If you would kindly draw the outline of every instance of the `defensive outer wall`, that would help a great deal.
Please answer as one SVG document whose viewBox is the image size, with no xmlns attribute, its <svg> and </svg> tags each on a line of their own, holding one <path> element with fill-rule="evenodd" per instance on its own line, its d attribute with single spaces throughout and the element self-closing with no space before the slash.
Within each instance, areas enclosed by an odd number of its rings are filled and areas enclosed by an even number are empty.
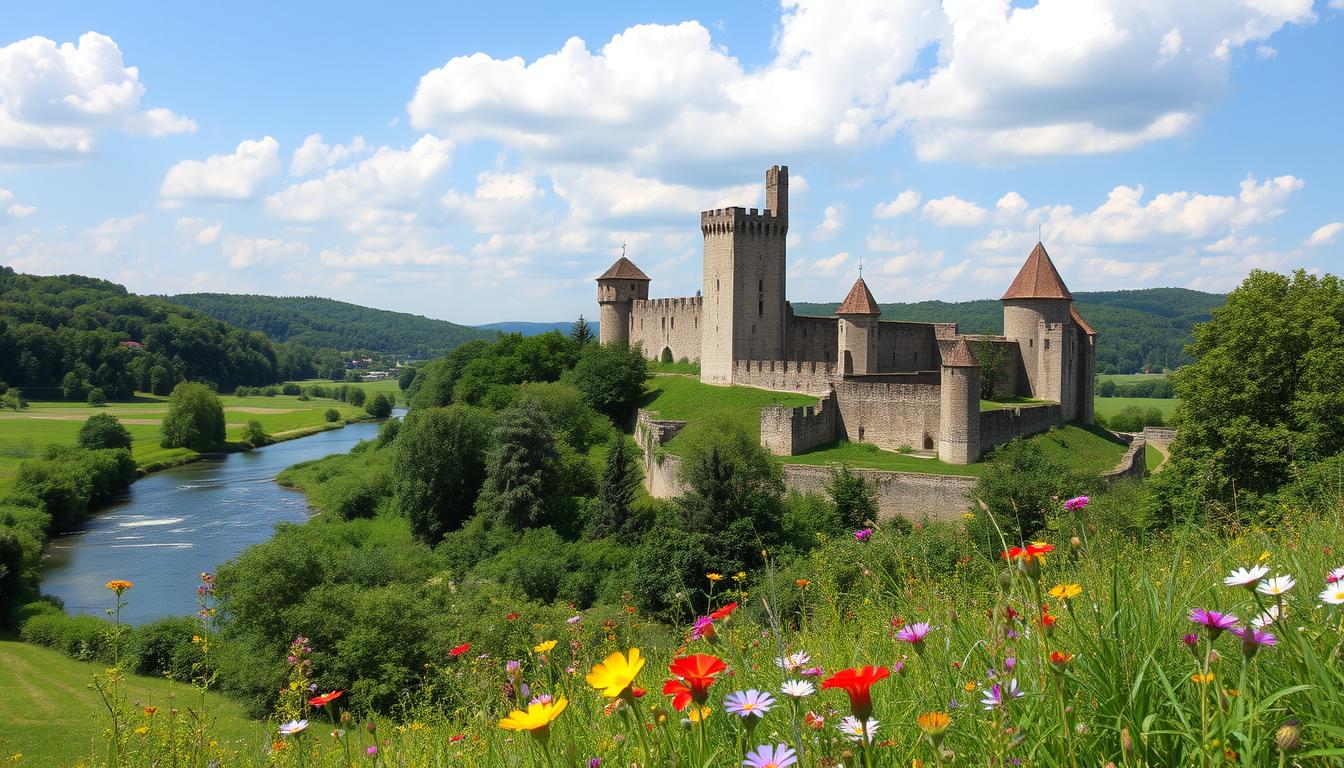
<svg viewBox="0 0 1344 768">
<path fill-rule="evenodd" d="M 977 477 L 852 468 L 852 472 L 868 481 L 875 490 L 880 519 L 900 516 L 913 521 L 932 520 L 955 521 L 967 510 Z M 682 495 L 686 489 L 679 479 L 681 459 L 663 450 L 661 446 L 677 435 L 687 422 L 657 419 L 651 412 L 640 409 L 636 417 L 635 438 L 643 450 L 644 488 L 654 498 L 670 498 Z M 785 488 L 801 493 L 824 493 L 831 478 L 831 467 L 784 463 L 783 469 Z M 1145 470 L 1144 436 L 1121 434 L 1120 438 L 1130 444 L 1116 468 L 1101 475 L 1110 484 L 1124 478 L 1142 478 Z M 833 396 L 818 405 L 805 407 L 810 420 L 834 419 Z M 794 408 L 772 407 L 764 409 L 762 442 L 787 439 L 783 433 L 766 435 L 767 414 L 772 408 L 792 412 Z M 798 434 L 796 422 L 792 418 L 788 440 L 807 439 L 807 426 Z M 982 417 L 1008 411 L 1044 409 L 1007 409 L 984 413 Z M 996 419 L 1024 418 L 1017 416 L 992 416 Z M 1045 418 L 1033 415 L 1025 418 Z"/>
</svg>

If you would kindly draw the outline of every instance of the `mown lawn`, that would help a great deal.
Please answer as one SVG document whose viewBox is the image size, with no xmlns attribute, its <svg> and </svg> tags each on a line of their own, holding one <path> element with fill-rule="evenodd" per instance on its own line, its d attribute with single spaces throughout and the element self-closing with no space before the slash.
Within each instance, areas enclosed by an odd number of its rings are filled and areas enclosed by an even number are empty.
<svg viewBox="0 0 1344 768">
<path fill-rule="evenodd" d="M 381 380 L 355 383 L 339 382 L 328 379 L 310 379 L 293 382 L 304 388 L 313 385 L 328 387 L 337 387 L 341 386 L 358 387 L 364 389 L 369 396 L 378 393 L 397 394 L 397 402 L 401 403 L 403 399 L 397 378 L 390 378 Z"/>
<path fill-rule="evenodd" d="M 98 693 L 91 687 L 92 675 L 102 671 L 102 665 L 77 661 L 51 650 L 5 638 L 0 640 L 0 762 L 8 765 L 15 755 L 23 756 L 11 764 L 22 766 L 74 766 L 106 748 L 101 735 L 106 722 Z M 132 676 L 128 680 L 128 703 L 134 707 L 157 706 L 163 714 L 174 708 L 198 707 L 200 695 L 190 686 L 155 678 Z M 207 697 L 208 714 L 216 720 L 216 738 L 241 744 L 266 744 L 267 725 L 247 719 L 239 704 L 216 693 Z"/>
<path fill-rule="evenodd" d="M 1140 374 L 1098 374 L 1096 378 L 1099 383 L 1103 381 L 1112 381 L 1119 385 L 1127 385 L 1150 381 L 1155 381 L 1166 378 L 1166 374 L 1157 373 L 1153 374 Z"/>
<path fill-rule="evenodd" d="M 1099 416 L 1111 417 L 1117 415 L 1130 406 L 1137 406 L 1143 409 L 1156 408 L 1162 413 L 1164 419 L 1170 417 L 1175 410 L 1178 400 L 1169 398 L 1094 397 L 1094 413 Z"/>
<path fill-rule="evenodd" d="M 932 474 L 979 476 L 984 470 L 984 464 L 960 465 L 947 464 L 937 459 L 881 450 L 871 444 L 853 443 L 842 440 L 799 455 L 780 458 L 786 463 L 824 466 L 829 465 L 845 465 L 849 467 Z"/>
<path fill-rule="evenodd" d="M 191 460 L 197 454 L 185 449 L 164 449 L 159 446 L 159 426 L 168 409 L 168 398 L 140 393 L 133 401 L 109 403 L 106 407 L 94 408 L 82 403 L 54 401 L 34 401 L 23 411 L 0 411 L 0 493 L 9 490 L 21 461 L 41 454 L 50 444 L 73 445 L 85 420 L 94 413 L 106 413 L 117 417 L 133 436 L 132 452 L 140 468 L 151 469 Z M 327 399 L 299 400 L 297 396 L 254 397 L 240 398 L 226 395 L 221 397 L 224 406 L 228 440 L 240 440 L 247 422 L 256 418 L 271 435 L 284 437 L 326 428 L 325 411 L 335 407 L 345 421 L 366 417 L 364 409 Z"/>
<path fill-rule="evenodd" d="M 806 395 L 776 392 L 739 386 L 722 387 L 705 384 L 694 378 L 678 375 L 652 376 L 647 382 L 645 395 L 639 406 L 656 413 L 659 418 L 692 422 L 681 433 L 667 444 L 666 449 L 675 454 L 684 437 L 707 424 L 727 423 L 736 424 L 759 440 L 760 430 L 760 408 L 771 405 L 801 406 L 818 404 L 818 398 Z"/>
</svg>

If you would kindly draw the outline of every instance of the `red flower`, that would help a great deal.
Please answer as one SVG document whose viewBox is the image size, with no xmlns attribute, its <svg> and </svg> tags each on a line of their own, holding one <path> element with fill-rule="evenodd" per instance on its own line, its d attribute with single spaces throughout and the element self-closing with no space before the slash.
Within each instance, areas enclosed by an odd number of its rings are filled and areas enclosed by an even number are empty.
<svg viewBox="0 0 1344 768">
<path fill-rule="evenodd" d="M 1064 668 L 1073 660 L 1073 654 L 1068 652 L 1052 651 L 1049 657 L 1049 661 L 1056 670 L 1062 672 Z"/>
<path fill-rule="evenodd" d="M 694 654 L 674 659 L 669 665 L 669 671 L 683 682 L 686 692 L 697 704 L 704 705 L 708 698 L 708 690 L 718 674 L 724 671 L 727 665 L 723 660 L 715 656 L 706 654 Z M 664 685 L 664 693 L 669 693 L 669 685 Z M 669 695 L 678 695 L 679 690 Z"/>
<path fill-rule="evenodd" d="M 328 693 L 319 695 L 314 697 L 309 700 L 309 704 L 314 707 L 323 707 L 342 696 L 343 690 L 336 690 Z"/>
<path fill-rule="evenodd" d="M 455 743 L 459 742 L 465 738 L 465 734 L 455 734 L 449 738 L 450 743 Z"/>
<path fill-rule="evenodd" d="M 520 618 L 520 614 L 516 612 L 513 612 L 506 614 L 505 618 L 509 621 L 515 621 Z"/>
<path fill-rule="evenodd" d="M 672 705 L 676 711 L 682 711 L 692 700 L 692 693 L 689 687 L 682 681 L 678 679 L 669 679 L 664 683 L 662 691 L 665 695 L 672 696 Z"/>
<path fill-rule="evenodd" d="M 448 651 L 450 656 L 454 657 L 458 657 L 468 652 L 471 647 L 470 643 L 464 643 Z"/>
<path fill-rule="evenodd" d="M 737 609 L 738 605 L 736 602 L 732 602 L 709 614 L 710 618 L 715 621 L 720 621 L 726 619 Z"/>
<path fill-rule="evenodd" d="M 822 689 L 842 689 L 847 693 L 850 699 L 852 714 L 861 721 L 866 721 L 871 713 L 870 687 L 876 682 L 887 678 L 891 672 L 886 666 L 876 667 L 870 665 L 857 669 L 853 668 L 841 670 L 822 683 Z"/>
<path fill-rule="evenodd" d="M 1044 555 L 1054 551 L 1054 546 L 1046 543 L 1036 542 L 1024 547 L 1012 547 L 1001 555 L 1003 559 L 1010 560 L 1018 560 L 1030 562 L 1035 559 L 1040 559 Z"/>
</svg>

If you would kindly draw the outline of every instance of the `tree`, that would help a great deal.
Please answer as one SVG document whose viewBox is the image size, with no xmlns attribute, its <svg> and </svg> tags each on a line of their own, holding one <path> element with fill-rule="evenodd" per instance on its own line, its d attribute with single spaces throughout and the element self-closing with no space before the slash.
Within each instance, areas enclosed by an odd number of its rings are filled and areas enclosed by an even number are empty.
<svg viewBox="0 0 1344 768">
<path fill-rule="evenodd" d="M 410 388 L 414 381 L 418 372 L 415 367 L 407 367 L 398 375 L 398 386 L 400 390 L 404 391 Z"/>
<path fill-rule="evenodd" d="M 341 419 L 341 414 L 339 410 L 335 408 L 328 408 L 324 413 L 324 419 L 328 422 L 334 423 Z"/>
<path fill-rule="evenodd" d="M 260 447 L 271 443 L 274 439 L 266 430 L 259 420 L 254 419 L 248 421 L 245 427 L 242 437 L 243 441 L 255 447 Z"/>
<path fill-rule="evenodd" d="M 878 518 L 878 506 L 873 488 L 863 477 L 852 472 L 846 467 L 841 467 L 833 472 L 826 491 L 835 505 L 840 519 L 845 526 L 851 529 L 859 529 Z"/>
<path fill-rule="evenodd" d="M 570 336 L 576 347 L 583 348 L 587 343 L 593 339 L 591 328 L 581 313 L 578 318 L 571 327 Z"/>
<path fill-rule="evenodd" d="M 559 457 L 554 436 L 543 411 L 536 403 L 524 402 L 505 410 L 494 433 L 494 445 L 486 460 L 486 479 L 476 503 L 477 510 L 489 514 L 496 523 L 518 530 L 546 525 L 551 509 L 552 495 L 558 484 Z"/>
<path fill-rule="evenodd" d="M 366 402 L 367 396 L 365 390 L 361 387 L 356 387 L 351 390 L 349 394 L 349 400 L 350 404 L 359 407 L 364 406 Z"/>
<path fill-rule="evenodd" d="M 225 421 L 222 403 L 214 391 L 202 383 L 183 382 L 174 387 L 170 397 L 168 411 L 161 425 L 161 446 L 165 448 L 188 448 L 199 451 L 217 450 L 226 440 Z"/>
<path fill-rule="evenodd" d="M 94 407 L 102 407 L 107 405 L 107 397 L 102 388 L 96 387 L 89 391 L 86 401 L 89 406 Z"/>
<path fill-rule="evenodd" d="M 1117 396 L 1117 385 L 1115 381 L 1111 379 L 1106 379 L 1096 385 L 1096 394 L 1100 397 L 1113 397 Z"/>
<path fill-rule="evenodd" d="M 436 544 L 448 533 L 459 529 L 471 515 L 485 477 L 486 455 L 492 427 L 492 418 L 490 412 L 464 405 L 454 405 L 445 408 L 415 409 L 404 420 L 393 444 L 396 449 L 394 468 L 396 502 L 399 513 L 408 519 L 414 538 L 431 545 Z"/>
<path fill-rule="evenodd" d="M 132 444 L 132 436 L 116 417 L 106 413 L 99 413 L 89 417 L 79 431 L 77 441 L 79 447 L 87 449 L 100 449 L 111 448 L 130 449 Z"/>
<path fill-rule="evenodd" d="M 1344 282 L 1334 275 L 1314 276 L 1300 270 L 1290 276 L 1256 270 L 1228 295 L 1226 305 L 1214 311 L 1212 321 L 1196 326 L 1192 351 L 1197 360 L 1172 374 L 1179 402 L 1174 419 L 1179 431 L 1171 453 L 1172 483 L 1164 484 L 1196 503 L 1214 502 L 1226 508 L 1240 507 L 1233 497 L 1245 492 L 1257 495 L 1270 493 L 1294 477 L 1295 468 L 1344 451 Z"/>
<path fill-rule="evenodd" d="M 375 418 L 386 418 L 391 415 L 393 406 L 387 396 L 382 393 L 377 393 L 365 406 L 367 413 Z"/>
<path fill-rule="evenodd" d="M 587 526 L 589 536 L 596 538 L 634 532 L 638 525 L 631 510 L 642 478 L 629 438 L 622 434 L 617 434 L 609 445 L 605 471 L 600 481 L 598 505 Z"/>
<path fill-rule="evenodd" d="M 575 386 L 593 408 L 617 419 L 624 417 L 629 410 L 635 406 L 643 394 L 644 382 L 647 375 L 647 362 L 638 348 L 620 342 L 603 345 L 587 345 L 574 370 L 573 381 Z"/>
</svg>

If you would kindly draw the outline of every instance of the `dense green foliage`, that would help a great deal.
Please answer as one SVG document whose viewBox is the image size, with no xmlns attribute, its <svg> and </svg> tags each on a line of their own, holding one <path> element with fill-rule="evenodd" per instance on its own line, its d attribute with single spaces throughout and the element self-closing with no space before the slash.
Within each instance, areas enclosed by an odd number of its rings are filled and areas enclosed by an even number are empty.
<svg viewBox="0 0 1344 768">
<path fill-rule="evenodd" d="M 1101 487 L 1097 476 L 1070 469 L 1068 464 L 1044 452 L 1038 444 L 1019 439 L 1000 447 L 974 490 L 976 508 L 966 526 L 971 539 L 982 552 L 991 557 L 1009 546 L 1029 542 L 1044 529 L 1048 515 L 1059 510 L 1063 500 L 1073 496 L 1094 493 Z"/>
<path fill-rule="evenodd" d="M 464 326 L 411 314 L 375 309 L 319 297 L 287 297 L 201 293 L 172 296 L 170 300 L 242 328 L 260 332 L 277 341 L 292 342 L 308 347 L 377 352 L 418 359 L 438 357 L 467 341 L 496 338 L 496 332 Z"/>
<path fill-rule="evenodd" d="M 1157 288 L 1139 290 L 1075 293 L 1077 309 L 1098 333 L 1096 369 L 1098 373 L 1132 373 L 1148 368 L 1157 371 L 1176 368 L 1193 360 L 1184 348 L 1192 341 L 1192 326 L 1208 319 L 1212 311 L 1223 304 L 1224 296 L 1177 288 Z M 939 301 L 881 304 L 882 319 L 924 322 L 958 322 L 960 332 L 970 334 L 997 334 L 1002 332 L 1002 304 L 994 299 L 952 303 Z M 832 315 L 838 304 L 794 303 L 794 311 L 800 315 Z"/>
<path fill-rule="evenodd" d="M 417 374 L 407 391 L 413 407 L 440 407 L 456 402 L 502 409 L 509 402 L 517 385 L 526 382 L 553 382 L 574 367 L 581 350 L 570 337 L 557 331 L 529 337 L 513 334 L 504 335 L 495 343 L 476 341 L 462 345 L 443 358 L 430 362 Z"/>
<path fill-rule="evenodd" d="M 397 435 L 395 443 L 396 501 L 399 513 L 409 521 L 413 535 L 422 542 L 435 545 L 448 533 L 458 529 L 469 519 L 485 476 L 485 459 L 494 422 L 493 413 L 466 405 L 455 405 L 443 408 L 416 409 L 409 414 Z"/>
<path fill-rule="evenodd" d="M 1344 282 L 1332 275 L 1316 276 L 1300 271 L 1290 276 L 1255 270 L 1228 298 L 1226 306 L 1215 311 L 1212 320 L 1197 327 L 1192 351 L 1198 360 L 1173 374 L 1179 400 L 1175 419 L 1180 432 L 1172 447 L 1171 472 L 1163 472 L 1165 502 L 1175 510 L 1200 508 L 1233 520 L 1261 510 L 1260 498 L 1292 480 L 1302 467 L 1344 451 Z"/>
<path fill-rule="evenodd" d="M 221 389 L 271 383 L 290 376 L 288 362 L 263 334 L 244 330 L 158 298 L 132 295 L 115 283 L 79 276 L 41 277 L 21 274 L 0 266 L 0 381 L 26 389 L 29 394 L 84 402 L 95 387 L 109 399 L 127 399 L 135 390 L 167 394 L 175 384 L 186 379 L 209 382 Z"/>
<path fill-rule="evenodd" d="M 170 398 L 168 411 L 161 424 L 161 446 L 165 448 L 188 448 L 198 451 L 218 450 L 225 442 L 226 433 L 223 406 L 218 396 L 206 385 L 198 383 L 183 382 L 174 387 Z"/>
<path fill-rule="evenodd" d="M 612 344 L 604 345 L 588 344 L 574 369 L 573 383 L 592 407 L 614 418 L 621 418 L 639 401 L 644 391 L 644 383 L 647 376 L 647 362 L 639 349 L 625 344 Z"/>
<path fill-rule="evenodd" d="M 1120 397 L 1135 398 L 1152 398 L 1167 399 L 1175 397 L 1175 388 L 1170 378 L 1154 376 L 1146 380 L 1132 383 L 1118 383 L 1109 379 L 1099 381 L 1094 388 L 1096 396 L 1106 398 Z"/>
<path fill-rule="evenodd" d="M 119 422 L 117 418 L 109 414 L 99 413 L 89 417 L 81 428 L 77 438 L 77 443 L 79 447 L 92 450 L 112 448 L 131 449 L 132 437 L 129 431 Z"/>
</svg>

